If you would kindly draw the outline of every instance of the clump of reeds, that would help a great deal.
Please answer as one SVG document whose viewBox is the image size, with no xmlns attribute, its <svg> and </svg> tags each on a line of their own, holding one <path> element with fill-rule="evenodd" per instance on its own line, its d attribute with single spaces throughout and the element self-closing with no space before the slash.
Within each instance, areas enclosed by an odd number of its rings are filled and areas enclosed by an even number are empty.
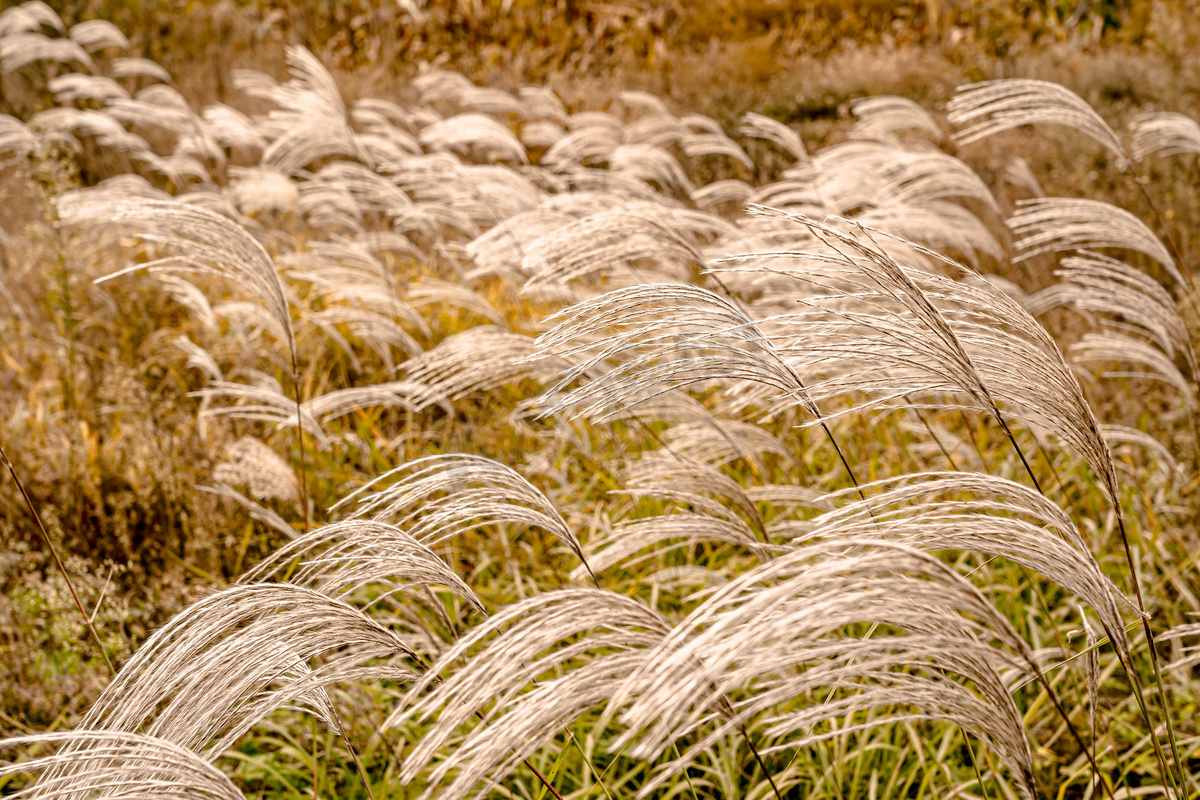
<svg viewBox="0 0 1200 800">
<path fill-rule="evenodd" d="M 0 13 L 0 69 L 7 73 L 69 63 L 84 70 L 47 81 L 57 107 L 22 120 L 0 116 L 0 157 L 22 164 L 54 136 L 75 142 L 78 157 L 134 170 L 55 198 L 55 225 L 87 258 L 96 293 L 163 289 L 181 309 L 170 337 L 207 439 L 229 439 L 204 491 L 233 501 L 283 544 L 149 636 L 70 732 L 11 738 L 5 747 L 59 747 L 0 769 L 41 773 L 19 796 L 243 796 L 215 763 L 269 715 L 303 713 L 343 741 L 368 794 L 379 777 L 359 759 L 335 686 L 374 685 L 381 737 L 402 730 L 411 742 L 385 776 L 432 798 L 481 796 L 517 774 L 555 795 L 721 793 L 720 785 L 758 796 L 814 790 L 796 754 L 900 728 L 966 744 L 963 785 L 1032 797 L 1082 791 L 1117 796 L 1131 757 L 1098 729 L 1109 715 L 1148 739 L 1157 767 L 1136 777 L 1177 798 L 1195 785 L 1179 737 L 1197 735 L 1169 690 L 1196 658 L 1181 652 L 1167 673 L 1155 645 L 1195 634 L 1186 624 L 1162 636 L 1161 551 L 1138 539 L 1180 468 L 1167 431 L 1106 424 L 1081 364 L 1136 364 L 1117 375 L 1166 383 L 1193 413 L 1196 367 L 1190 269 L 1136 214 L 1096 199 L 1039 198 L 1011 214 L 1012 254 L 989 222 L 1001 206 L 967 163 L 904 136 L 943 137 L 939 121 L 903 97 L 862 100 L 850 141 L 813 153 L 788 125 L 749 113 L 736 134 L 767 141 L 792 159 L 777 179 L 758 187 L 729 178 L 697 187 L 697 163 L 753 163 L 715 119 L 673 113 L 654 96 L 629 91 L 612 110 L 568 110 L 549 89 L 529 87 L 515 96 L 433 68 L 418 78 L 414 106 L 368 97 L 348 104 L 315 55 L 288 47 L 289 80 L 240 71 L 235 84 L 269 110 L 254 117 L 222 104 L 196 110 L 148 63 L 91 55 L 130 46 L 114 27 L 86 22 L 65 34 L 52 11 L 34 0 Z M 1065 124 L 1097 140 L 1127 172 L 1149 156 L 1198 151 L 1194 121 L 1160 114 L 1137 122 L 1132 148 L 1091 107 L 1063 87 L 1039 81 L 1000 81 L 964 88 L 948 110 L 962 145 L 1026 124 Z M 408 457 L 423 423 L 470 431 L 475 397 L 520 396 L 504 421 L 530 449 L 523 464 L 455 452 Z M 1060 253 L 1059 284 L 1026 294 L 983 268 Z M 1100 326 L 1066 347 L 1037 319 L 1059 307 L 1077 310 Z M 1136 445 L 1168 468 L 1138 470 L 1113 457 L 1111 444 Z M 508 589 L 475 585 L 496 554 Z M 869 425 L 909 443 L 880 453 Z M 539 752 L 558 746 L 554 770 L 539 770 Z M 285 428 L 296 434 L 296 452 L 277 453 Z M 344 481 L 330 465 L 340 458 L 359 467 Z M 749 754 L 722 763 L 731 741 Z"/>
</svg>

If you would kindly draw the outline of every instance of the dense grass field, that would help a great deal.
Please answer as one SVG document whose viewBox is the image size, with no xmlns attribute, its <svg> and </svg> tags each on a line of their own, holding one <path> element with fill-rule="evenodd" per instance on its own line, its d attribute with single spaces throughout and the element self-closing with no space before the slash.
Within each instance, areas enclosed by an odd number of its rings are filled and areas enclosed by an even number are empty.
<svg viewBox="0 0 1200 800">
<path fill-rule="evenodd" d="M 1200 797 L 1200 427 L 1197 417 L 1200 24 L 1191 3 L 562 3 L 410 1 L 395 3 L 30 3 L 0 11 L 0 792 L 45 797 L 680 798 L 1049 798 Z"/>
</svg>

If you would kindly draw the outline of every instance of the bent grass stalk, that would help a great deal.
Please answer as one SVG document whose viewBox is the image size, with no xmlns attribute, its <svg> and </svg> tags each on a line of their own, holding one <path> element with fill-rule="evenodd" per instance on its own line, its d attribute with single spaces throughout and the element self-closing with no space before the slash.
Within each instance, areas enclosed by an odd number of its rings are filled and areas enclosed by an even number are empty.
<svg viewBox="0 0 1200 800">
<path fill-rule="evenodd" d="M 110 673 L 115 676 L 116 670 L 95 628 L 91 617 L 84 608 L 82 602 L 50 536 L 43 524 L 35 506 L 18 475 L 2 444 L 0 444 L 0 457 L 13 479 L 34 521 L 43 541 L 49 550 L 58 570 L 64 579 L 76 606 Z"/>
</svg>

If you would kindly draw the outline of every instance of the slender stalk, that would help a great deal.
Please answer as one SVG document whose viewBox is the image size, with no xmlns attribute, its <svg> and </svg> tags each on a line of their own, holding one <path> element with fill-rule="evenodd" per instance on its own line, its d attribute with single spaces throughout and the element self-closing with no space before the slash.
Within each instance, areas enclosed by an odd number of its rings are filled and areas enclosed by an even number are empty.
<svg viewBox="0 0 1200 800">
<path fill-rule="evenodd" d="M 968 752 L 969 758 L 979 784 L 980 791 L 983 796 L 984 800 L 990 800 L 979 765 L 970 742 L 970 736 L 965 729 L 960 728 Z"/>
<path fill-rule="evenodd" d="M 744 725 L 739 723 L 738 729 L 745 740 L 758 764 L 764 773 L 774 793 L 777 800 L 782 800 L 782 796 L 777 786 L 771 773 L 766 766 L 759 752 L 755 746 Z"/>
<path fill-rule="evenodd" d="M 820 425 L 839 458 L 853 485 L 858 491 L 860 498 L 865 502 L 866 498 L 856 477 L 836 439 L 825 421 L 821 418 Z M 709 275 L 731 301 L 737 304 L 739 308 L 746 317 L 750 319 L 750 314 L 741 301 L 714 273 Z M 807 390 L 804 383 L 797 372 L 789 365 L 785 364 L 790 374 L 795 381 L 800 391 L 807 395 Z M 815 408 L 815 401 L 812 402 Z"/>
<path fill-rule="evenodd" d="M 1196 286 L 1191 272 L 1183 258 L 1180 250 L 1164 218 L 1151 198 L 1144 185 L 1144 178 L 1131 169 L 1134 183 L 1138 188 L 1147 205 L 1150 209 L 1158 225 L 1167 241 L 1192 293 L 1196 291 Z"/>
<path fill-rule="evenodd" d="M 1101 773 L 1092 749 L 1085 744 L 1081 735 L 1069 716 L 1049 681 L 1034 662 L 1030 659 L 1029 664 L 1033 671 L 1037 680 L 1043 687 L 1057 712 L 1063 719 L 1069 731 L 1087 758 L 1098 780 L 1102 782 L 1110 800 L 1115 800 L 1115 796 L 1111 785 L 1106 776 Z"/>
<path fill-rule="evenodd" d="M 916 414 L 930 436 L 938 446 L 942 453 L 949 463 L 952 471 L 960 471 L 953 457 L 933 430 L 931 425 L 927 420 L 920 410 L 906 395 L 904 399 Z"/>
<path fill-rule="evenodd" d="M 77 607 L 111 674 L 115 675 L 116 671 L 88 613 L 85 609 L 58 553 L 32 501 L 2 445 L 0 445 L 0 458 L 12 476 L 20 493 L 36 523 L 38 530 L 67 586 Z"/>
<path fill-rule="evenodd" d="M 686 767 L 684 767 L 683 772 L 691 795 L 694 800 L 699 800 Z M 682 756 L 676 743 L 672 740 L 672 745 L 677 759 L 682 759 Z"/>
<path fill-rule="evenodd" d="M 1039 494 L 1049 499 L 1012 431 L 997 406 L 993 406 L 993 414 L 1015 451 Z M 1056 695 L 1052 692 L 1048 681 L 1044 681 L 1047 691 L 1073 736 L 1085 752 L 1099 782 L 1101 778 L 1094 751 L 1094 737 L 1092 749 L 1085 745 L 1080 735 L 1062 707 Z M 1046 613 L 1053 629 L 1060 648 L 1065 656 L 1067 648 L 1055 621 L 1036 582 L 1026 571 L 1022 568 Z M 1145 720 L 1148 726 L 1153 726 L 1143 703 L 1139 684 L 1131 664 L 1127 665 L 1122 663 L 1135 686 L 1135 692 Z M 1160 756 L 1159 764 L 1165 776 L 1167 775 L 1165 761 Z M 1111 798 L 1113 790 L 1106 779 L 1105 786 Z"/>
<path fill-rule="evenodd" d="M 355 748 L 350 741 L 336 708 L 331 703 L 330 707 L 337 730 L 337 732 L 350 753 L 362 782 L 366 790 L 369 800 L 375 800 L 370 782 L 361 763 Z"/>
<path fill-rule="evenodd" d="M 557 800 L 565 800 L 556 790 L 545 776 L 526 758 L 522 758 L 522 762 L 534 775 L 553 796 Z M 482 723 L 483 725 L 488 726 L 488 721 L 482 712 L 477 709 L 472 712 Z M 414 655 L 414 659 L 426 671 L 430 670 L 430 665 L 425 663 L 424 660 Z M 440 676 L 435 675 L 434 680 L 441 684 L 442 680 Z"/>
<path fill-rule="evenodd" d="M 1039 494 L 1047 496 L 1024 454 L 1023 450 L 1017 442 L 1011 430 L 998 409 L 994 409 L 994 414 L 1002 429 L 1018 455 L 1027 473 Z"/>
<path fill-rule="evenodd" d="M 314 717 L 311 721 L 310 728 L 312 736 L 312 796 L 313 800 L 319 800 L 319 784 L 318 761 L 318 746 L 317 723 Z"/>
<path fill-rule="evenodd" d="M 1183 771 L 1169 710 L 1169 706 L 1163 685 L 1153 635 L 1150 627 L 1125 528 L 1123 514 L 1115 496 L 1112 500 L 1138 606 L 1150 653 L 1160 699 L 1171 745 L 1173 757 L 1182 781 Z M 1144 700 L 1141 682 L 1132 664 L 1127 664 L 1120 660 L 1133 685 L 1135 697 L 1144 720 L 1148 727 L 1152 744 L 1164 778 L 1177 793 L 1181 784 L 1176 782 L 1176 776 L 1167 768 L 1166 759 L 1154 730 L 1154 726 Z M 997 408 L 995 415 L 1039 493 L 1046 495 L 1023 452 Z M 1073 734 L 1078 735 L 1069 721 Z M 1094 759 L 1089 750 L 1089 757 L 1094 764 Z"/>
<path fill-rule="evenodd" d="M 304 533 L 308 533 L 310 528 L 309 507 L 309 499 L 306 475 L 306 460 L 302 420 L 302 410 L 300 396 L 300 379 L 294 352 L 292 358 L 293 380 L 294 397 L 297 416 L 297 439 L 300 453 L 301 501 L 304 517 Z"/>
<path fill-rule="evenodd" d="M 1162 679 L 1156 644 L 1145 607 L 1142 592 L 1133 560 L 1122 512 L 1115 496 L 1113 502 L 1118 524 L 1118 528 L 1127 562 L 1149 651 L 1158 694 L 1162 709 L 1174 762 L 1179 774 L 1179 782 L 1175 787 L 1177 791 L 1181 791 L 1185 780 L 1184 763 L 1181 759 L 1170 711 L 1170 707 Z M 1161 745 L 1147 714 L 1147 723 L 1150 728 L 1150 735 L 1157 754 L 1162 760 Z M 1165 763 L 1161 764 L 1165 771 Z M 1172 782 L 1175 776 L 1171 774 Z M 1140 691 L 1140 686 L 1135 687 Z"/>
</svg>

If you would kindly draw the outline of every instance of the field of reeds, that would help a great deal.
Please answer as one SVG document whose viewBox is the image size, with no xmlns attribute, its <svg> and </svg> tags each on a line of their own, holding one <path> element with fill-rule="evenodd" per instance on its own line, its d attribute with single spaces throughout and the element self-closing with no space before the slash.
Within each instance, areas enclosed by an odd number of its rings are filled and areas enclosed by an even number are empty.
<svg viewBox="0 0 1200 800">
<path fill-rule="evenodd" d="M 1199 193 L 1200 31 L 1189 3 L 790 3 L 635 4 L 429 2 L 181 5 L 167 2 L 46 5 L 32 0 L 0 10 L 0 786 L 6 796 L 93 798 L 754 798 L 1183 798 L 1200 796 L 1200 394 Z"/>
</svg>

